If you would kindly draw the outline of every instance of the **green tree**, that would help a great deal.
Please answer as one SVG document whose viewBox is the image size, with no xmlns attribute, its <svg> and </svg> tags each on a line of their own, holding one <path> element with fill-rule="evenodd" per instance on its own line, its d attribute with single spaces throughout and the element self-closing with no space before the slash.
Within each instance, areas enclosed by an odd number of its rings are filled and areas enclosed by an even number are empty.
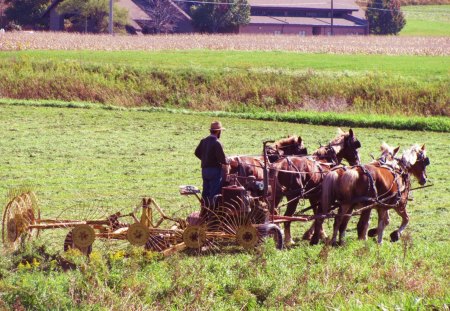
<svg viewBox="0 0 450 311">
<path fill-rule="evenodd" d="M 59 14 L 69 16 L 69 19 L 72 24 L 72 30 L 82 32 L 89 32 L 100 33 L 108 31 L 109 9 L 109 0 L 65 0 L 58 6 L 57 10 Z M 115 32 L 124 29 L 128 19 L 128 13 L 126 9 L 121 8 L 114 4 L 113 13 L 114 11 L 113 19 Z"/>
<path fill-rule="evenodd" d="M 213 33 L 224 32 L 230 32 L 240 25 L 248 24 L 250 20 L 250 7 L 247 0 L 237 0 L 229 4 L 224 4 L 222 0 L 208 0 L 207 3 L 194 5 L 196 6 L 191 7 L 191 15 L 193 20 L 193 24 L 196 29 L 203 32 L 209 32 Z"/>
<path fill-rule="evenodd" d="M 371 0 L 367 7 L 366 13 L 366 17 L 369 23 L 369 30 L 371 34 L 387 35 L 391 34 L 395 35 L 399 33 L 406 23 L 401 7 L 400 0 Z"/>
<path fill-rule="evenodd" d="M 5 9 L 5 14 L 8 20 L 22 26 L 28 27 L 36 29 L 42 29 L 48 26 L 48 22 L 42 19 L 43 14 L 50 3 L 50 0 L 7 0 L 6 2 L 9 6 Z"/>
</svg>

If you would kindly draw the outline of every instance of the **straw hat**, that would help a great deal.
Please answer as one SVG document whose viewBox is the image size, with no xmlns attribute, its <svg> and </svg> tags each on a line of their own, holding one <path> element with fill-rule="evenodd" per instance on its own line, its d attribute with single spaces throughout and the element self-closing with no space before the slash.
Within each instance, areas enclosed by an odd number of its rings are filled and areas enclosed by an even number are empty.
<svg viewBox="0 0 450 311">
<path fill-rule="evenodd" d="M 210 130 L 215 131 L 221 130 L 225 130 L 225 128 L 223 128 L 221 122 L 219 121 L 214 121 L 211 123 Z"/>
</svg>

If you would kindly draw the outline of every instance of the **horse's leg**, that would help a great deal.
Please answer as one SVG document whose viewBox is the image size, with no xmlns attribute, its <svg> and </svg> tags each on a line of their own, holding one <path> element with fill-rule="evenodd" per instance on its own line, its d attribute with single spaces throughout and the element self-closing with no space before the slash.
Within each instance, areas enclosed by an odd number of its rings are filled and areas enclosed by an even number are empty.
<svg viewBox="0 0 450 311">
<path fill-rule="evenodd" d="M 344 216 L 350 208 L 350 205 L 348 204 L 342 204 L 340 208 L 339 207 L 338 215 L 336 215 L 335 220 L 333 226 L 333 233 L 331 242 L 333 246 L 337 246 L 337 237 L 339 232 L 340 226 L 343 221 L 345 216 Z"/>
<path fill-rule="evenodd" d="M 377 210 L 378 212 L 378 229 L 377 227 L 378 237 L 377 242 L 378 244 L 382 244 L 383 239 L 383 235 L 385 227 L 389 224 L 389 215 L 388 211 L 382 208 L 378 208 Z"/>
<path fill-rule="evenodd" d="M 370 219 L 371 209 L 367 209 L 362 212 L 359 220 L 357 225 L 358 239 L 361 240 L 367 240 L 367 235 L 368 227 L 370 223 Z"/>
<path fill-rule="evenodd" d="M 287 196 L 288 201 L 290 201 L 287 206 L 286 212 L 285 212 L 284 216 L 292 216 L 295 212 L 298 203 L 300 198 L 296 197 Z M 292 238 L 290 230 L 291 223 L 290 221 L 284 223 L 285 233 L 285 243 L 286 245 L 290 245 L 294 244 L 294 242 Z"/>
<path fill-rule="evenodd" d="M 372 229 L 368 230 L 368 236 L 371 237 L 376 237 L 378 234 L 378 228 L 376 227 L 374 228 L 370 228 Z M 389 220 L 389 212 L 390 211 L 386 210 L 386 214 L 387 212 L 388 214 L 387 216 Z"/>
<path fill-rule="evenodd" d="M 315 220 L 310 227 L 303 235 L 302 239 L 305 240 L 311 240 L 312 236 L 313 237 L 315 230 L 315 225 L 316 227 Z M 318 202 L 311 199 L 310 198 L 310 202 L 313 212 L 313 214 L 316 215 L 318 214 L 319 203 Z"/>
<path fill-rule="evenodd" d="M 409 216 L 406 209 L 406 206 L 401 206 L 396 208 L 395 209 L 395 210 L 400 217 L 402 218 L 402 222 L 400 227 L 396 230 L 391 233 L 390 238 L 391 236 L 391 241 L 394 242 L 398 241 L 400 237 L 403 230 L 405 229 L 409 222 Z"/>
<path fill-rule="evenodd" d="M 314 228 L 312 236 L 310 241 L 310 245 L 316 245 L 319 243 L 320 237 L 320 232 L 323 232 L 323 225 L 324 219 L 318 218 L 314 220 L 313 224 Z M 316 215 L 321 215 L 322 213 L 322 206 L 319 204 L 317 207 L 315 212 L 313 213 Z"/>
<path fill-rule="evenodd" d="M 350 216 L 347 215 L 342 217 L 341 223 L 339 227 L 339 245 L 344 245 L 345 241 L 344 240 L 346 233 L 347 226 L 351 216 Z M 350 209 L 349 212 L 351 211 Z"/>
</svg>

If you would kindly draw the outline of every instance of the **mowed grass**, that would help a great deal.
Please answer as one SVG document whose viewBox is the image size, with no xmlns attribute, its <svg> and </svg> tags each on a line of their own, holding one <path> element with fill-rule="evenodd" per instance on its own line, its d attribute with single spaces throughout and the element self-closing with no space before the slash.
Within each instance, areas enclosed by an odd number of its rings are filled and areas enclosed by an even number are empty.
<svg viewBox="0 0 450 311">
<path fill-rule="evenodd" d="M 450 194 L 447 161 L 450 139 L 448 134 L 353 128 L 362 145 L 361 154 L 364 163 L 370 160 L 369 152 L 376 156 L 382 141 L 405 148 L 414 143 L 426 143 L 431 164 L 428 170 L 429 183 L 435 186 L 414 192 L 414 200 L 407 205 L 412 217 L 403 240 L 395 245 L 387 241 L 379 247 L 373 241 L 356 241 L 355 220 L 350 224 L 346 246 L 334 249 L 320 245 L 313 248 L 298 240 L 308 224 L 294 224 L 297 246 L 288 250 L 274 251 L 269 244 L 255 252 L 224 252 L 199 256 L 180 254 L 167 259 L 143 258 L 124 245 L 109 249 L 97 241 L 94 245 L 94 255 L 88 263 L 77 257 L 79 269 L 64 272 L 35 252 L 23 257 L 2 256 L 0 263 L 0 302 L 7 307 L 20 304 L 35 310 L 76 308 L 81 309 L 255 309 L 366 309 L 444 309 L 450 298 L 450 277 L 448 269 Z M 206 135 L 211 117 L 149 112 L 38 107 L 0 106 L 1 124 L 0 191 L 4 196 L 11 187 L 33 185 L 39 198 L 42 217 L 100 217 L 116 211 L 129 212 L 143 195 L 153 196 L 169 214 L 183 217 L 199 209 L 195 199 L 178 195 L 178 186 L 184 184 L 201 185 L 199 161 L 192 155 L 199 139 Z M 260 154 L 263 140 L 283 138 L 289 134 L 301 135 L 310 152 L 334 137 L 337 128 L 294 124 L 221 118 L 226 129 L 222 138 L 227 154 Z M 66 229 L 41 234 L 40 241 L 53 251 L 61 250 Z M 17 268 L 22 257 L 31 262 L 34 255 L 39 264 Z M 399 218 L 393 214 L 387 234 L 399 225 Z M 325 228 L 330 231 L 331 221 Z"/>
<path fill-rule="evenodd" d="M 401 8 L 405 15 L 407 23 L 400 33 L 400 35 L 411 36 L 450 36 L 450 5 L 420 5 L 416 6 L 405 6 Z"/>
<path fill-rule="evenodd" d="M 364 73 L 380 73 L 419 78 L 421 80 L 430 81 L 444 79 L 448 79 L 450 64 L 450 57 L 446 56 L 377 55 L 314 54 L 279 51 L 216 51 L 206 50 L 150 51 L 56 51 L 29 50 L 25 51 L 0 52 L 0 60 L 7 61 L 23 59 L 34 62 L 46 62 L 75 61 L 84 64 L 111 65 L 120 65 L 131 66 L 143 69 L 161 68 L 168 69 L 221 70 L 277 70 L 302 71 L 309 70 L 329 72 L 339 74 Z"/>
</svg>

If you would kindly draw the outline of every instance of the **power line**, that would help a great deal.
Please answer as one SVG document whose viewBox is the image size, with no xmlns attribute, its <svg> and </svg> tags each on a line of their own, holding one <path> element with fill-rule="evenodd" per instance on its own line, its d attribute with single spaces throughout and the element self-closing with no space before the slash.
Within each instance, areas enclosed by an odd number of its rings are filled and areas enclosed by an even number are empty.
<svg viewBox="0 0 450 311">
<path fill-rule="evenodd" d="M 203 4 L 228 5 L 251 6 L 251 4 L 244 4 L 233 2 L 215 2 L 211 1 L 191 0 L 174 0 L 172 1 L 180 3 Z M 275 8 L 278 7 L 304 9 L 307 7 L 296 7 L 291 4 L 293 3 L 276 3 L 276 7 L 273 3 L 260 3 L 257 5 L 263 7 L 265 6 L 270 8 L 271 7 Z M 390 9 L 376 8 L 358 7 L 362 10 L 373 10 L 394 12 L 399 11 L 399 12 L 408 13 L 408 12 L 402 10 Z M 331 4 L 328 2 L 318 2 L 320 3 L 314 2 L 316 3 L 300 3 L 303 5 L 326 5 L 331 7 Z M 450 15 L 450 11 L 441 10 L 443 11 L 435 11 L 432 13 L 443 13 L 443 15 Z M 334 6 L 339 6 L 344 8 L 349 6 L 347 5 L 349 4 L 334 3 Z M 414 12 L 421 13 L 430 13 L 430 10 L 414 10 Z M 319 7 L 317 8 L 311 7 L 311 9 L 324 9 L 324 7 Z M 373 2 L 369 1 L 365 1 L 364 3 L 368 4 Z M 380 4 L 381 4 L 383 0 L 378 0 Z"/>
</svg>

